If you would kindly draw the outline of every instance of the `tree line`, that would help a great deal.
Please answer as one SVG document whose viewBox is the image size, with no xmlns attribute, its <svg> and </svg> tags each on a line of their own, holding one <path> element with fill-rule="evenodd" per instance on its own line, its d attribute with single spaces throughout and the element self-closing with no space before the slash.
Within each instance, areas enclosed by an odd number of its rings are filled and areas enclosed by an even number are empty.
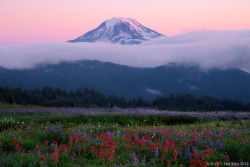
<svg viewBox="0 0 250 167">
<path fill-rule="evenodd" d="M 45 87 L 42 89 L 26 89 L 18 88 L 0 87 L 0 103 L 14 103 L 22 105 L 36 105 L 52 107 L 87 107 L 85 108 L 94 107 L 103 107 L 110 108 L 117 107 L 126 108 L 149 107 L 157 108 L 161 110 L 166 110 L 195 111 L 221 111 L 225 110 L 240 111 L 250 111 L 250 103 L 246 103 L 228 99 L 221 99 L 216 97 L 208 96 L 202 96 L 200 97 L 189 94 L 171 94 L 167 96 L 163 96 L 155 98 L 152 102 L 146 101 L 142 97 L 127 99 L 123 96 L 111 95 L 107 96 L 101 93 L 94 89 L 83 88 L 79 88 L 73 91 L 67 91 L 59 88 Z"/>
</svg>

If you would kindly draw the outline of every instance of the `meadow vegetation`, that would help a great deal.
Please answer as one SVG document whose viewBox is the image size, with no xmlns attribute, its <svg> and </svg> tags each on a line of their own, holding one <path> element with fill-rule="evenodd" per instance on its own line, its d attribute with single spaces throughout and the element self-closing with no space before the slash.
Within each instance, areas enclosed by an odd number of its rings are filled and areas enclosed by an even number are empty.
<svg viewBox="0 0 250 167">
<path fill-rule="evenodd" d="M 250 158 L 250 142 L 249 144 L 250 128 L 249 113 L 236 113 L 242 117 L 233 116 L 228 113 L 220 113 L 208 114 L 173 112 L 159 111 L 139 109 L 138 110 L 106 109 L 85 109 L 45 108 L 37 106 L 29 106 L 9 105 L 1 104 L 0 109 L 0 166 L 72 166 L 183 166 L 190 166 L 194 167 L 209 166 L 230 166 L 234 165 L 249 166 Z"/>
</svg>

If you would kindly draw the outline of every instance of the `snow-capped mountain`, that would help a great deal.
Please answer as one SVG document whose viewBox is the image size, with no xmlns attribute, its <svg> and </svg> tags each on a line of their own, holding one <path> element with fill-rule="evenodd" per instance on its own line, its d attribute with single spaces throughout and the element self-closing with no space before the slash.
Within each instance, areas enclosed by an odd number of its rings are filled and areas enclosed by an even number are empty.
<svg viewBox="0 0 250 167">
<path fill-rule="evenodd" d="M 140 44 L 144 41 L 148 41 L 159 37 L 164 37 L 164 35 L 150 29 L 144 26 L 138 22 L 134 19 L 130 18 L 118 18 L 114 17 L 114 18 L 104 21 L 100 26 L 73 40 L 69 40 L 68 42 L 94 42 L 101 41 L 106 42 L 123 44 L 124 45 L 129 44 L 131 45 L 136 44 Z"/>
</svg>

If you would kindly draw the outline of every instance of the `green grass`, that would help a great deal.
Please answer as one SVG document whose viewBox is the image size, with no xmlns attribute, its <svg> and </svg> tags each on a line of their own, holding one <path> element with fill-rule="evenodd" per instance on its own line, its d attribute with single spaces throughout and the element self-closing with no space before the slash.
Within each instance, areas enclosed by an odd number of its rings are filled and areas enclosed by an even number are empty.
<svg viewBox="0 0 250 167">
<path fill-rule="evenodd" d="M 194 148 L 200 157 L 199 159 L 195 158 L 193 154 L 194 149 L 190 153 L 190 158 L 196 161 L 195 167 L 198 161 L 205 162 L 235 162 L 240 163 L 240 157 L 247 164 L 250 160 L 250 146 L 249 142 L 250 132 L 250 120 L 220 120 L 204 119 L 187 116 L 163 116 L 155 115 L 151 116 L 115 114 L 110 116 L 100 115 L 82 115 L 75 117 L 61 117 L 60 113 L 40 112 L 42 113 L 8 113 L 4 115 L 0 115 L 0 166 L 8 166 L 12 167 L 21 166 L 59 166 L 114 166 L 115 164 L 119 166 L 135 166 L 135 163 L 131 156 L 134 152 L 137 160 L 137 166 L 185 166 L 191 165 L 188 155 L 184 155 L 186 150 Z M 213 149 L 212 154 L 205 154 L 208 149 Z M 174 159 L 173 152 L 178 151 L 178 156 Z M 52 158 L 58 158 L 58 162 L 51 162 Z M 114 154 L 114 158 L 108 158 L 109 153 Z M 106 156 L 102 157 L 98 152 L 104 152 Z M 158 156 L 154 155 L 158 147 Z M 201 157 L 203 152 L 205 155 L 204 160 Z M 173 140 L 174 144 L 166 145 Z M 92 146 L 98 150 L 91 150 Z M 44 156 L 45 160 L 41 160 L 41 156 Z M 17 150 L 17 145 L 22 148 Z M 112 150 L 112 146 L 115 146 L 115 150 Z M 144 158 L 146 161 L 145 165 L 143 163 Z M 49 144 L 43 142 L 48 140 Z M 220 145 L 216 146 L 219 140 Z M 86 147 L 86 152 L 82 151 Z M 171 160 L 171 164 L 166 163 Z M 228 155 L 229 159 L 224 158 Z M 55 153 L 57 149 L 59 153 Z M 146 141 L 149 143 L 142 143 Z"/>
</svg>

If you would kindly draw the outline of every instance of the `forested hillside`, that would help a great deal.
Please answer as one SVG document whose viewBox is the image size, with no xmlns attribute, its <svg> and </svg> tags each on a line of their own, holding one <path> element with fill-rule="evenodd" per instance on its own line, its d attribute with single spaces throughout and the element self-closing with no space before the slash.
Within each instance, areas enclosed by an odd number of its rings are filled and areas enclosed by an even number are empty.
<svg viewBox="0 0 250 167">
<path fill-rule="evenodd" d="M 157 108 L 161 110 L 166 110 L 197 111 L 215 111 L 219 110 L 246 111 L 250 111 L 250 103 L 245 103 L 227 99 L 220 99 L 215 97 L 209 96 L 196 96 L 189 94 L 180 94 L 165 96 L 158 97 L 151 101 L 147 101 L 143 99 L 143 97 L 128 99 L 123 96 L 108 95 L 107 96 L 99 92 L 94 89 L 83 88 L 79 88 L 74 91 L 68 91 L 58 88 L 45 87 L 41 90 L 37 89 L 29 90 L 28 89 L 16 88 L 0 87 L 0 101 L 7 103 L 15 103 L 25 105 L 29 104 L 42 106 L 63 107 L 104 107 L 109 108 L 116 107 L 127 108 L 146 107 L 150 107 Z"/>
</svg>

